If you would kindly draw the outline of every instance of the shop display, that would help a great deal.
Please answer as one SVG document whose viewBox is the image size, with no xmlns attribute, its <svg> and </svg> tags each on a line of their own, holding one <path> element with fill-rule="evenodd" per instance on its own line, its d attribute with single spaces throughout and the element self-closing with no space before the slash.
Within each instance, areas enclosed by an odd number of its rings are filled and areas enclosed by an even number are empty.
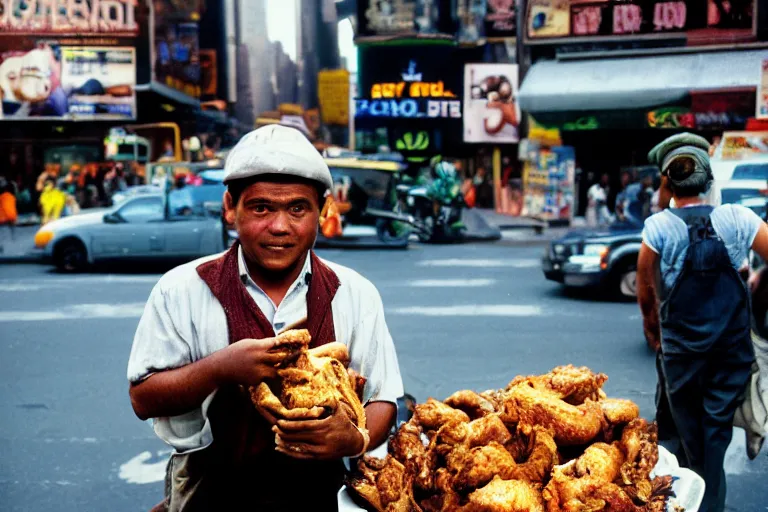
<svg viewBox="0 0 768 512">
<path fill-rule="evenodd" d="M 467 390 L 458 391 L 443 401 L 432 399 L 416 406 L 413 417 L 400 427 L 389 443 L 389 453 L 383 458 L 364 456 L 347 483 L 347 490 L 359 504 L 376 511 L 565 511 L 602 510 L 665 511 L 672 493 L 672 476 L 651 476 L 659 460 L 657 426 L 640 418 L 638 405 L 628 400 L 608 398 L 601 388 L 608 377 L 583 367 L 560 366 L 545 375 L 516 377 L 505 388 L 478 393 Z"/>
<path fill-rule="evenodd" d="M 524 188 L 525 192 L 524 207 L 524 214 L 533 217 L 539 217 L 545 220 L 572 220 L 573 215 L 575 168 L 575 153 L 574 148 L 567 146 L 558 146 L 550 148 L 531 144 L 527 161 L 524 165 Z"/>
</svg>

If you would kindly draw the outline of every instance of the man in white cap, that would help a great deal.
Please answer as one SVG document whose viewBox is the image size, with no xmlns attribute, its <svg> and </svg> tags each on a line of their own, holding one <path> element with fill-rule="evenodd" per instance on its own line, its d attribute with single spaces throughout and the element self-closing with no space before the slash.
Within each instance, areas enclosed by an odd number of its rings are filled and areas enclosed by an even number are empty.
<svg viewBox="0 0 768 512">
<path fill-rule="evenodd" d="M 343 457 L 355 457 L 384 442 L 396 416 L 396 399 L 404 393 L 396 353 L 384 317 L 382 302 L 375 286 L 352 270 L 320 259 L 313 252 L 322 200 L 333 181 L 325 161 L 298 130 L 274 124 L 246 134 L 229 154 L 225 167 L 224 217 L 237 228 L 239 239 L 228 252 L 185 264 L 164 275 L 153 289 L 136 333 L 128 367 L 132 405 L 139 419 L 152 418 L 156 434 L 175 449 L 167 471 L 165 499 L 157 510 L 226 510 L 245 505 L 256 510 L 331 510 L 336 508 L 336 494 L 343 480 Z M 350 367 L 367 379 L 363 393 L 368 432 L 360 431 L 341 408 L 328 417 L 289 421 L 255 410 L 245 389 L 276 376 L 275 365 L 290 355 L 274 353 L 275 333 L 300 325 L 309 329 L 313 346 L 337 340 L 349 347 Z"/>
</svg>

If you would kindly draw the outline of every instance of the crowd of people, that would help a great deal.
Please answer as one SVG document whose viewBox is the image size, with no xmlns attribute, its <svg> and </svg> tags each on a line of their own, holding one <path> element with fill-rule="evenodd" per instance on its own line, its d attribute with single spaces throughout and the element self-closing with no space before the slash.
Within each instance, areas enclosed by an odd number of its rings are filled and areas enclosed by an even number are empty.
<svg viewBox="0 0 768 512">
<path fill-rule="evenodd" d="M 621 173 L 621 189 L 616 195 L 612 212 L 609 206 L 609 199 L 611 194 L 609 174 L 602 174 L 598 181 L 589 188 L 587 194 L 587 204 L 585 219 L 588 226 L 606 225 L 615 222 L 625 222 L 637 225 L 642 225 L 643 221 L 651 215 L 660 211 L 659 202 L 660 178 L 649 172 L 639 173 L 635 171 L 626 170 Z"/>
</svg>

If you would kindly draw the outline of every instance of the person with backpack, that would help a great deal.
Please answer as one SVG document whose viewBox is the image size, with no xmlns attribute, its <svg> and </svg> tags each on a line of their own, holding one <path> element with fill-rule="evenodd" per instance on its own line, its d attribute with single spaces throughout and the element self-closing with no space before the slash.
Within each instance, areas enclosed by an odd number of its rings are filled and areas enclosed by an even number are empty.
<svg viewBox="0 0 768 512">
<path fill-rule="evenodd" d="M 673 430 L 680 447 L 676 452 L 682 466 L 690 468 L 702 476 L 707 486 L 700 512 L 724 511 L 726 486 L 723 464 L 727 447 L 731 441 L 734 415 L 749 381 L 755 356 L 750 334 L 751 323 L 750 294 L 746 283 L 739 273 L 751 249 L 763 257 L 768 256 L 768 227 L 753 211 L 739 205 L 708 206 L 703 199 L 714 181 L 708 153 L 709 143 L 700 136 L 684 133 L 670 137 L 651 150 L 648 161 L 660 167 L 666 205 L 671 194 L 675 206 L 649 217 L 645 222 L 642 244 L 638 260 L 637 286 L 646 339 L 651 347 L 659 353 L 660 389 L 657 418 L 671 418 L 671 424 L 660 425 L 667 435 Z"/>
</svg>

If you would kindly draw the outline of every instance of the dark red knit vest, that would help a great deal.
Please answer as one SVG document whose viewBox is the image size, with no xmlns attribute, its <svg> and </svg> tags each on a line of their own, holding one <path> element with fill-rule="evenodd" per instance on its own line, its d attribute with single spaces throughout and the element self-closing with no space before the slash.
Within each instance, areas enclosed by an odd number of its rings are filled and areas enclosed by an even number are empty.
<svg viewBox="0 0 768 512">
<path fill-rule="evenodd" d="M 304 509 L 308 506 L 316 507 L 320 502 L 323 510 L 335 508 L 335 492 L 340 487 L 344 469 L 341 461 L 323 462 L 296 460 L 274 451 L 274 436 L 269 425 L 253 406 L 247 390 L 239 385 L 219 389 L 208 410 L 214 441 L 211 445 L 184 462 L 182 469 L 183 475 L 178 475 L 188 493 L 181 492 L 185 505 L 182 510 L 228 510 L 240 504 L 250 505 L 249 509 L 275 511 Z M 223 307 L 227 320 L 229 343 L 235 343 L 243 339 L 260 339 L 276 336 L 272 326 L 249 293 L 240 277 L 238 262 L 238 242 L 220 258 L 204 263 L 197 268 L 198 273 Z M 335 273 L 311 251 L 311 274 L 307 296 L 307 327 L 312 337 L 312 347 L 335 341 L 331 303 L 340 284 Z M 314 502 L 305 501 L 313 496 Z"/>
</svg>

